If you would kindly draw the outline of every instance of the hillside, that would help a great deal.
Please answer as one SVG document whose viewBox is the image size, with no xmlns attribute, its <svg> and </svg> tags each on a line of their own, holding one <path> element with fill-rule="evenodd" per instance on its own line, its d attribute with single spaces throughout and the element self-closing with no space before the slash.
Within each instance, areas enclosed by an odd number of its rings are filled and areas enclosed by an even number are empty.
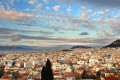
<svg viewBox="0 0 120 80">
<path fill-rule="evenodd" d="M 106 46 L 104 48 L 110 47 L 111 48 L 120 47 L 120 39 L 117 39 L 117 40 Z"/>
<path fill-rule="evenodd" d="M 84 46 L 74 46 L 70 49 L 82 48 L 90 48 L 92 47 Z"/>
</svg>

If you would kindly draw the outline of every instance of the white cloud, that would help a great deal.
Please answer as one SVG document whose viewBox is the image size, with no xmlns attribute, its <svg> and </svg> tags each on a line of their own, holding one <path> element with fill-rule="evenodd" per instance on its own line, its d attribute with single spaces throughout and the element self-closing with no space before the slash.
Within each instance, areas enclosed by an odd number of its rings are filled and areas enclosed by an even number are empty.
<svg viewBox="0 0 120 80">
<path fill-rule="evenodd" d="M 50 2 L 47 0 L 46 0 L 42 0 L 46 3 Z"/>
<path fill-rule="evenodd" d="M 4 10 L 4 7 L 0 1 L 0 10 Z"/>
<path fill-rule="evenodd" d="M 37 9 L 41 9 L 42 5 L 42 3 L 38 3 L 36 6 Z"/>
<path fill-rule="evenodd" d="M 96 11 L 95 13 L 90 16 L 95 16 L 96 15 Z"/>
<path fill-rule="evenodd" d="M 99 11 L 98 14 L 102 14 L 102 15 L 107 13 L 111 10 L 109 9 L 107 9 L 103 11 Z"/>
<path fill-rule="evenodd" d="M 33 18 L 34 15 L 32 14 L 26 14 L 21 12 L 9 11 L 0 11 L 0 20 L 6 20 L 10 21 L 14 21 L 18 22 L 16 21 L 20 22 L 23 21 L 24 22 L 29 20 Z"/>
<path fill-rule="evenodd" d="M 88 16 L 92 11 L 93 10 L 88 10 L 85 12 L 86 16 Z"/>
<path fill-rule="evenodd" d="M 38 0 L 29 0 L 28 3 L 34 5 L 36 3 L 38 3 Z"/>
<path fill-rule="evenodd" d="M 101 14 L 105 14 L 105 12 L 101 11 L 97 13 Z"/>
<path fill-rule="evenodd" d="M 71 7 L 70 5 L 67 9 L 68 12 L 71 12 Z"/>
<path fill-rule="evenodd" d="M 105 12 L 106 13 L 110 11 L 110 9 L 106 9 Z"/>
<path fill-rule="evenodd" d="M 92 10 L 87 10 L 87 12 L 92 12 Z"/>
<path fill-rule="evenodd" d="M 48 10 L 50 10 L 50 7 L 48 6 L 45 8 Z"/>
<path fill-rule="evenodd" d="M 118 20 L 120 20 L 120 14 L 117 14 L 114 18 Z"/>
<path fill-rule="evenodd" d="M 9 3 L 12 5 L 14 5 L 14 1 L 16 0 L 9 0 Z"/>
<path fill-rule="evenodd" d="M 101 16 L 99 19 L 94 19 L 95 22 L 103 22 L 104 21 L 104 17 Z"/>
<path fill-rule="evenodd" d="M 61 6 L 57 5 L 52 8 L 56 11 L 59 11 L 60 7 Z"/>
<path fill-rule="evenodd" d="M 80 8 L 84 10 L 88 9 L 84 6 L 82 7 Z"/>
<path fill-rule="evenodd" d="M 93 11 L 91 10 L 86 10 L 85 12 L 81 13 L 81 14 L 80 18 L 84 18 L 87 17 L 88 18 L 89 17 L 90 19 L 90 16 L 87 16 Z"/>
<path fill-rule="evenodd" d="M 30 11 L 30 9 L 25 9 L 26 11 Z"/>
<path fill-rule="evenodd" d="M 42 18 L 44 16 L 40 15 L 36 15 L 36 18 Z"/>
</svg>

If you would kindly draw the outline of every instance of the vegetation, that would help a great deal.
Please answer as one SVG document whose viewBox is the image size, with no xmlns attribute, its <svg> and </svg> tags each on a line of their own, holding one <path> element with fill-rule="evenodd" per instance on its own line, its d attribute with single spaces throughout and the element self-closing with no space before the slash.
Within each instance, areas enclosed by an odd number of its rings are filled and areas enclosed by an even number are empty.
<svg viewBox="0 0 120 80">
<path fill-rule="evenodd" d="M 101 72 L 99 70 L 97 73 L 98 78 L 99 77 L 101 76 Z"/>
<path fill-rule="evenodd" d="M 4 66 L 1 66 L 0 69 L 0 77 L 1 79 L 4 74 Z"/>
<path fill-rule="evenodd" d="M 74 72 L 73 74 L 76 80 L 80 80 L 81 79 L 81 75 L 78 73 Z"/>
<path fill-rule="evenodd" d="M 96 74 L 96 75 L 91 74 L 93 75 L 88 75 L 86 71 L 87 70 L 84 70 L 82 76 L 81 75 L 82 79 L 95 79 L 100 78 L 101 74 L 101 72 L 99 70 Z"/>
<path fill-rule="evenodd" d="M 82 75 L 82 79 L 88 79 L 88 75 L 86 71 L 87 70 L 84 70 Z"/>
<path fill-rule="evenodd" d="M 51 63 L 49 59 L 47 59 L 46 66 L 45 68 L 43 65 L 41 76 L 41 80 L 53 80 L 54 79 L 53 74 L 53 72 L 51 68 Z"/>
<path fill-rule="evenodd" d="M 15 62 L 13 62 L 12 65 L 13 67 L 15 64 Z"/>
</svg>

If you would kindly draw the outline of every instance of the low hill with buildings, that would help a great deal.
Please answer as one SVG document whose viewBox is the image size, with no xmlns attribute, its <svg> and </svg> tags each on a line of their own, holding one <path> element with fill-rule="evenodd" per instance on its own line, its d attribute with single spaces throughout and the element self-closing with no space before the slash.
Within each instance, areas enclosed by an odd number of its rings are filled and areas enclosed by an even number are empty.
<svg viewBox="0 0 120 80">
<path fill-rule="evenodd" d="M 73 46 L 71 49 L 83 48 L 90 48 L 92 47 L 84 46 Z"/>
</svg>

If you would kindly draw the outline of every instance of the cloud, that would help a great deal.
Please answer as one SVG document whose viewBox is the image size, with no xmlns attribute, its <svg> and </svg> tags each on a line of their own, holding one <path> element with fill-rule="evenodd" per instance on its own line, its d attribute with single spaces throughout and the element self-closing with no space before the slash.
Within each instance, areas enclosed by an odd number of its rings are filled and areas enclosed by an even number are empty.
<svg viewBox="0 0 120 80">
<path fill-rule="evenodd" d="M 91 15 L 92 17 L 96 16 L 96 12 Z"/>
<path fill-rule="evenodd" d="M 71 7 L 70 5 L 67 9 L 68 12 L 71 12 Z"/>
<path fill-rule="evenodd" d="M 100 14 L 105 14 L 105 12 L 99 11 L 101 12 L 97 12 Z"/>
<path fill-rule="evenodd" d="M 120 0 L 53 0 L 59 2 L 66 4 L 73 4 L 74 5 L 78 4 L 82 4 L 86 5 L 84 4 L 91 5 L 99 7 L 106 7 L 104 6 L 109 7 L 120 7 L 119 3 L 120 5 Z"/>
<path fill-rule="evenodd" d="M 83 10 L 85 10 L 88 9 L 84 6 L 80 8 Z"/>
<path fill-rule="evenodd" d="M 48 3 L 50 1 L 48 0 L 43 0 L 43 2 Z"/>
<path fill-rule="evenodd" d="M 50 10 L 50 7 L 48 6 L 45 8 L 48 10 Z"/>
<path fill-rule="evenodd" d="M 103 37 L 89 38 L 90 37 L 84 38 L 80 37 L 76 38 L 75 37 L 69 38 L 71 37 L 67 38 L 56 37 L 48 36 L 36 36 L 24 35 L 26 34 L 22 35 L 17 33 L 11 33 L 13 34 L 4 35 L 0 35 L 0 38 L 3 39 L 7 39 L 13 41 L 11 42 L 17 41 L 21 41 L 22 39 L 22 41 L 26 40 L 29 41 L 27 40 L 31 41 L 29 40 L 41 41 L 46 43 L 47 40 L 48 46 L 50 42 L 50 44 L 54 44 L 54 42 L 58 42 L 59 41 L 58 45 L 59 44 L 61 43 L 64 44 L 72 44 L 70 43 L 75 44 L 75 43 L 78 44 L 86 45 L 99 46 L 97 45 L 102 46 L 104 46 L 109 44 L 113 41 L 119 38 L 117 37 Z"/>
<path fill-rule="evenodd" d="M 4 20 L 13 21 L 25 21 L 31 19 L 33 16 L 33 14 L 26 14 L 21 12 L 9 11 L 0 11 L 0 20 Z"/>
<path fill-rule="evenodd" d="M 1 1 L 0 4 L 0 10 L 3 10 L 1 11 L 5 10 L 3 5 Z"/>
<path fill-rule="evenodd" d="M 29 0 L 28 3 L 34 5 L 36 3 L 38 3 L 38 0 Z"/>
<path fill-rule="evenodd" d="M 93 38 L 80 38 L 82 37 L 78 38 L 72 38 L 74 37 L 70 38 L 65 38 L 55 37 L 41 36 L 37 36 L 23 35 L 15 33 L 12 34 L 6 35 L 0 35 L 0 38 L 5 39 L 9 39 L 14 42 L 14 41 L 27 40 L 36 40 L 40 41 L 38 40 L 49 41 L 47 42 L 52 41 L 53 41 L 54 44 L 54 41 L 61 41 L 63 43 L 68 43 L 66 44 L 73 43 L 83 43 L 88 45 L 89 44 L 95 45 L 93 44 L 100 45 L 106 45 L 110 43 L 114 40 L 118 38 L 116 37 L 112 38 L 114 37 L 107 37 Z"/>
<path fill-rule="evenodd" d="M 30 11 L 30 9 L 25 9 L 26 11 Z"/>
<path fill-rule="evenodd" d="M 36 9 L 41 9 L 42 5 L 42 3 L 38 3 L 36 6 Z"/>
<path fill-rule="evenodd" d="M 87 10 L 85 14 L 84 12 L 85 16 L 84 17 L 70 16 L 69 16 L 65 14 L 59 13 L 60 14 L 56 13 L 49 13 L 45 12 L 44 15 L 48 15 L 48 18 L 47 20 L 50 20 L 49 18 L 51 18 L 49 16 L 53 17 L 51 19 L 51 21 L 51 25 L 48 24 L 44 25 L 44 28 L 58 30 L 68 30 L 77 31 L 81 29 L 82 27 L 82 29 L 93 30 L 97 30 L 96 26 L 97 25 L 93 23 L 95 22 L 88 16 L 92 11 L 93 10 Z M 60 25 L 55 25 L 54 23 L 58 23 Z"/>
<path fill-rule="evenodd" d="M 89 33 L 85 32 L 83 32 L 78 35 L 89 35 Z"/>
<path fill-rule="evenodd" d="M 44 16 L 42 15 L 36 15 L 36 18 L 42 18 Z"/>
<path fill-rule="evenodd" d="M 16 41 L 19 40 L 19 41 L 23 39 L 32 40 L 46 40 L 48 41 L 51 40 L 49 41 L 54 40 L 52 41 L 56 40 L 60 41 L 61 40 L 65 40 L 62 38 L 52 38 L 45 36 L 35 36 L 23 35 L 16 33 L 11 33 L 13 34 L 5 35 L 0 35 L 0 38 L 9 39 L 12 41 Z"/>
<path fill-rule="evenodd" d="M 16 0 L 10 0 L 9 4 L 10 3 L 12 5 L 14 5 L 14 1 Z"/>
<path fill-rule="evenodd" d="M 56 11 L 59 11 L 60 7 L 61 6 L 57 5 L 52 8 Z"/>
<path fill-rule="evenodd" d="M 16 6 L 15 2 L 18 0 L 1 0 L 0 2 L 0 6 L 2 2 L 2 6 L 5 8 L 3 9 L 15 11 L 16 9 L 15 4 Z"/>
<path fill-rule="evenodd" d="M 104 17 L 102 16 L 100 17 L 98 18 L 100 19 L 94 19 L 95 22 L 99 22 L 100 23 L 104 22 Z"/>
<path fill-rule="evenodd" d="M 111 29 L 112 33 L 117 34 L 114 36 L 119 36 L 120 32 L 120 21 L 115 21 L 110 24 L 109 25 L 110 27 L 109 28 Z"/>
<path fill-rule="evenodd" d="M 0 20 L 7 20 L 8 22 L 20 25 L 25 25 L 23 24 L 28 25 L 26 24 L 31 25 L 36 25 L 37 24 L 35 20 L 33 20 L 33 18 L 34 14 L 28 14 L 20 12 L 13 11 L 9 11 L 3 10 L 5 11 L 0 11 Z"/>
<path fill-rule="evenodd" d="M 6 34 L 17 33 L 15 32 L 20 33 L 35 33 L 48 34 L 54 34 L 51 32 L 44 31 L 38 30 L 25 30 L 12 28 L 1 27 L 0 25 L 0 34 Z"/>
<path fill-rule="evenodd" d="M 105 13 L 107 13 L 111 10 L 109 9 L 107 9 L 106 8 Z"/>
</svg>

